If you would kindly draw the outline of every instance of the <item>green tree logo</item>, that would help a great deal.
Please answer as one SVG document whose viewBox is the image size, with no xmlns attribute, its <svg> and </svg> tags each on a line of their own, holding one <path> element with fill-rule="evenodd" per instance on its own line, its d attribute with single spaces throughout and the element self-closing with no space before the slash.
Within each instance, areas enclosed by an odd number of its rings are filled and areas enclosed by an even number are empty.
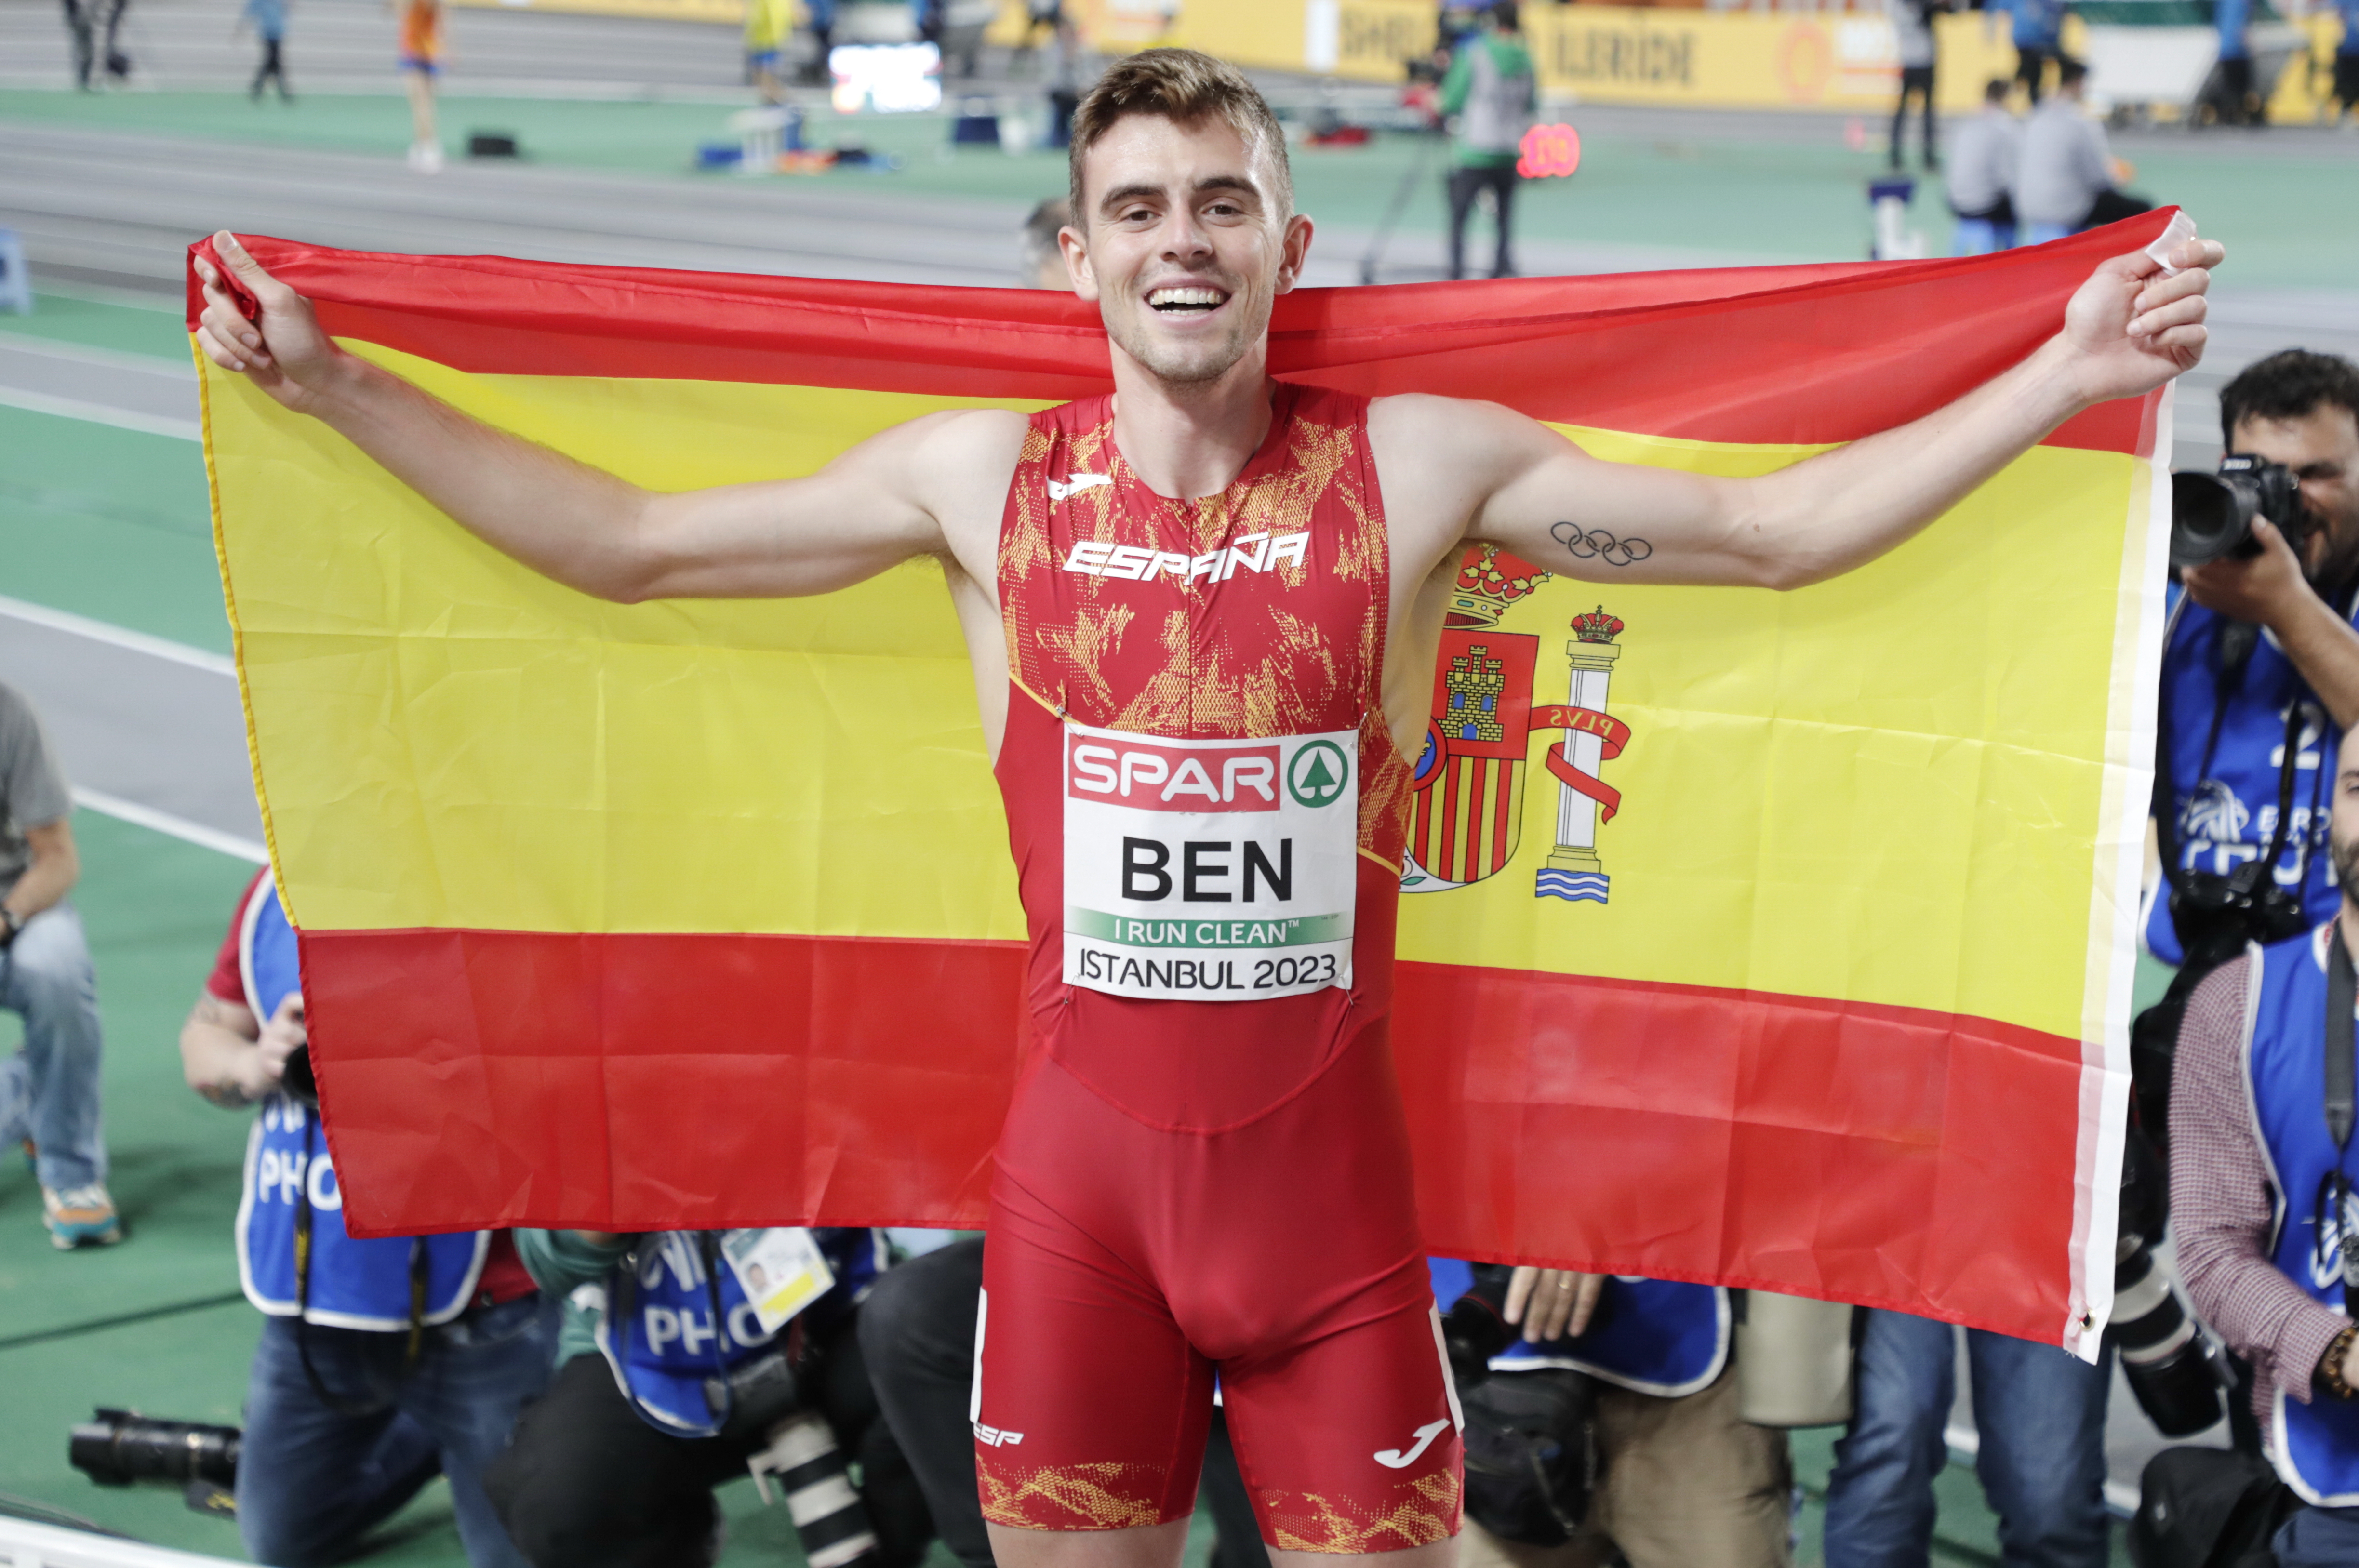
<svg viewBox="0 0 2359 1568">
<path fill-rule="evenodd" d="M 1350 780 L 1350 762 L 1342 749 L 1332 742 L 1321 739 L 1304 744 L 1295 754 L 1288 766 L 1287 779 L 1288 791 L 1299 804 L 1314 808 L 1325 806 L 1342 797 Z"/>
</svg>

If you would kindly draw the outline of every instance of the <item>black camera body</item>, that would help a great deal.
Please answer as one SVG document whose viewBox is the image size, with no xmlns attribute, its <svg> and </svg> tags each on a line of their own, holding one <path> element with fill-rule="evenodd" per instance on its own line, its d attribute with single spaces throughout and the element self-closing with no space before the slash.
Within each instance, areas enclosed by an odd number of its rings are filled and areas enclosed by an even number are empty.
<svg viewBox="0 0 2359 1568">
<path fill-rule="evenodd" d="M 2250 559 L 2260 548 L 2251 530 L 2256 517 L 2267 519 L 2298 547 L 2310 523 L 2299 498 L 2298 479 L 2288 467 L 2247 453 L 2223 455 L 2214 475 L 2182 470 L 2172 474 L 2172 517 L 2169 560 L 2174 568 L 2198 567 L 2223 558 Z"/>
</svg>

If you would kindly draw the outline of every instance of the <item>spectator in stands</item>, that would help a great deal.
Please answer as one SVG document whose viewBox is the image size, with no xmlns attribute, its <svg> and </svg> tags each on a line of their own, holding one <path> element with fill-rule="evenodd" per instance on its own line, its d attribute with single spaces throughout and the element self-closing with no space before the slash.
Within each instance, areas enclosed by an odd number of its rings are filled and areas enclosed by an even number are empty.
<svg viewBox="0 0 2359 1568">
<path fill-rule="evenodd" d="M 2083 109 L 2082 97 L 2087 73 L 2084 65 L 2069 60 L 2060 62 L 2057 93 L 2033 113 L 2023 132 L 2013 203 L 2017 221 L 2027 228 L 2027 242 L 2036 245 L 2146 212 L 2152 203 L 2114 188 L 2115 169 L 2103 126 Z"/>
<path fill-rule="evenodd" d="M 904 1262 L 884 1275 L 862 1309 L 859 1335 L 881 1408 L 916 1476 L 942 1541 L 964 1568 L 993 1568 L 994 1562 L 979 1497 L 972 1409 L 975 1336 L 983 1276 L 984 1238 L 969 1236 Z M 1259 1527 L 1221 1412 L 1216 1405 L 1208 1436 L 1198 1503 L 1213 1519 L 1218 1536 L 1210 1568 L 1271 1568 Z"/>
<path fill-rule="evenodd" d="M 288 1568 L 338 1563 L 438 1473 L 447 1476 L 461 1540 L 473 1568 L 525 1568 L 484 1496 L 482 1471 L 504 1445 L 522 1407 L 547 1385 L 555 1333 L 555 1301 L 541 1297 L 506 1231 L 357 1240 L 342 1227 L 343 1190 L 321 1130 L 311 1081 L 295 934 L 266 870 L 246 887 L 218 959 L 180 1032 L 185 1079 L 207 1100 L 224 1108 L 261 1107 L 249 1138 L 235 1239 L 244 1291 L 266 1317 L 251 1370 L 236 1488 L 236 1519 L 253 1559 Z"/>
<path fill-rule="evenodd" d="M 1980 255 L 2014 246 L 2017 222 L 2012 201 L 2022 140 L 2022 128 L 2006 105 L 2011 83 L 2001 78 L 1986 83 L 1983 110 L 1956 128 L 1946 174 L 1947 198 L 1957 221 L 1954 251 L 1959 256 Z"/>
<path fill-rule="evenodd" d="M 2017 80 L 2024 85 L 2030 105 L 2037 110 L 2043 98 L 2043 79 L 2049 62 L 2066 63 L 2060 49 L 2065 0 L 1996 0 L 1990 10 L 2011 12 L 2013 40 L 2017 56 Z"/>
<path fill-rule="evenodd" d="M 2359 1561 L 2359 1332 L 2351 1318 L 2359 1302 L 2344 1260 L 2359 1214 L 2345 1157 L 2351 1131 L 2351 936 L 2359 935 L 2359 729 L 2343 737 L 2332 793 L 2330 854 L 2341 896 L 2338 914 L 2309 932 L 2230 959 L 2195 988 L 2178 1040 L 2170 1094 L 2172 1220 L 2180 1268 L 2195 1309 L 2254 1368 L 2253 1410 L 2279 1477 L 2315 1507 L 2295 1514 L 2277 1532 L 2272 1561 L 2288 1568 L 2340 1568 Z M 2338 1058 L 2343 1071 L 2340 1116 L 2335 1103 Z"/>
<path fill-rule="evenodd" d="M 69 32 L 78 91 L 92 91 L 92 74 L 95 62 L 94 17 L 92 12 L 101 0 L 61 0 L 63 17 Z"/>
<path fill-rule="evenodd" d="M 25 1144 L 42 1190 L 45 1225 L 59 1249 L 119 1242 L 125 1233 L 104 1182 L 108 1163 L 103 1138 L 101 1080 L 103 1040 L 92 966 L 78 914 L 66 899 L 81 869 L 70 821 L 72 803 L 68 786 L 33 707 L 19 692 L 0 682 L 0 1007 L 17 1014 L 24 1025 L 24 1047 L 0 1064 L 0 1145 Z"/>
<path fill-rule="evenodd" d="M 1450 219 L 1450 278 L 1462 278 L 1465 230 L 1478 195 L 1487 190 L 1493 196 L 1497 231 L 1493 278 L 1512 277 L 1512 217 L 1521 140 L 1530 125 L 1536 97 L 1534 64 L 1521 35 L 1516 0 L 1496 0 L 1484 13 L 1482 32 L 1457 49 L 1441 89 L 1441 112 L 1458 117 L 1448 191 Z"/>
<path fill-rule="evenodd" d="M 747 0 L 744 24 L 744 45 L 748 82 L 756 88 L 761 103 L 775 106 L 783 101 L 781 62 L 783 50 L 793 26 L 792 0 Z"/>
<path fill-rule="evenodd" d="M 1571 1533 L 1569 1558 L 1579 1563 L 1620 1562 L 1629 1568 L 1782 1568 L 1788 1563 L 1792 1475 L 1786 1433 L 1749 1424 L 1739 1415 L 1729 1294 L 1711 1286 L 1520 1268 L 1511 1275 L 1503 1314 L 1521 1326 L 1523 1338 L 1492 1361 L 1492 1380 L 1463 1395 L 1470 1432 L 1492 1415 L 1485 1394 L 1523 1374 L 1573 1370 L 1594 1379 L 1593 1427 L 1600 1475 L 1588 1514 Z M 1473 1501 L 1460 1552 L 1461 1568 L 1506 1568 L 1528 1563 L 1531 1546 L 1504 1545 L 1476 1517 Z M 1472 1275 L 1466 1265 L 1434 1261 L 1437 1299 L 1453 1300 Z M 1511 1395 L 1502 1408 L 1517 1410 L 1532 1402 Z"/>
<path fill-rule="evenodd" d="M 2334 0 L 2342 30 L 2332 65 L 2331 106 L 2337 121 L 2359 107 L 2359 0 Z"/>
<path fill-rule="evenodd" d="M 1970 1328 L 1964 1331 L 1980 1448 L 1974 1465 L 1997 1525 L 2005 1563 L 2049 1568 L 2106 1568 L 2109 1559 L 2104 1437 L 2113 1354 L 2109 1345 L 2094 1366 L 2057 1346 Z M 1956 1327 L 1887 1310 L 1865 1310 L 1855 1356 L 1854 1417 L 1837 1446 L 1825 1504 L 1824 1558 L 1828 1568 L 1920 1568 L 1928 1562 L 1936 1514 L 1934 1482 L 1949 1463 L 1945 1432 L 1955 1396 Z"/>
<path fill-rule="evenodd" d="M 810 85 L 824 85 L 832 79 L 831 61 L 833 31 L 836 20 L 836 0 L 804 0 L 805 19 L 811 36 L 811 54 L 802 70 L 801 81 Z"/>
<path fill-rule="evenodd" d="M 412 116 L 413 140 L 408 157 L 411 169 L 432 174 L 443 168 L 444 153 L 439 138 L 435 109 L 435 87 L 446 49 L 440 0 L 401 0 L 398 64 Z"/>
<path fill-rule="evenodd" d="M 1027 216 L 1020 236 L 1020 283 L 1025 287 L 1071 292 L 1072 284 L 1060 248 L 1059 234 L 1071 221 L 1069 198 L 1058 197 L 1041 201 Z"/>
<path fill-rule="evenodd" d="M 2217 38 L 2216 61 L 2208 96 L 2219 124 L 2236 125 L 2264 123 L 2266 117 L 2254 88 L 2254 71 L 2248 35 L 2251 18 L 2251 0 L 2215 0 L 2213 19 Z"/>
<path fill-rule="evenodd" d="M 1948 0 L 1886 0 L 1886 14 L 1895 30 L 1900 70 L 1898 94 L 1894 112 L 1889 151 L 1890 167 L 1896 171 L 1903 169 L 1907 114 L 1912 93 L 1922 102 L 1922 167 L 1929 171 L 1939 169 L 1935 80 L 1938 56 L 1935 18 L 1949 9 Z"/>
<path fill-rule="evenodd" d="M 850 1229 L 630 1233 L 519 1231 L 523 1259 L 547 1290 L 568 1301 L 554 1383 L 517 1426 L 512 1446 L 485 1476 L 491 1495 L 517 1545 L 538 1568 L 690 1568 L 714 1561 L 723 1521 L 712 1491 L 766 1452 L 782 1476 L 811 1568 L 913 1568 L 934 1534 L 922 1493 L 878 1408 L 860 1347 L 860 1308 L 887 1260 L 882 1231 Z M 843 1484 L 845 1461 L 860 1465 L 858 1497 Z M 799 1278 L 821 1293 L 799 1296 L 786 1282 Z"/>
<path fill-rule="evenodd" d="M 238 26 L 252 25 L 263 52 L 248 93 L 252 102 L 260 103 L 266 82 L 275 80 L 282 103 L 292 103 L 285 71 L 282 49 L 287 23 L 288 0 L 245 0 Z"/>
</svg>

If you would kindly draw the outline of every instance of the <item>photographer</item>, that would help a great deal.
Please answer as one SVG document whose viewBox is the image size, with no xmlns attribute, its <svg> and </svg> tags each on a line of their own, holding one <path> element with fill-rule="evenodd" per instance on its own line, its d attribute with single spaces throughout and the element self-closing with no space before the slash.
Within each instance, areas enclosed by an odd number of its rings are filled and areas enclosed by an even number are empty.
<svg viewBox="0 0 2359 1568">
<path fill-rule="evenodd" d="M 216 965 L 179 1036 L 190 1086 L 221 1107 L 261 1106 L 249 1139 L 236 1232 L 241 1278 L 246 1296 L 266 1315 L 251 1373 L 236 1485 L 236 1518 L 254 1559 L 290 1568 L 343 1560 L 370 1528 L 395 1512 L 438 1473 L 449 1478 L 460 1537 L 473 1568 L 524 1568 L 482 1491 L 482 1469 L 502 1449 L 520 1408 L 547 1384 L 555 1315 L 519 1263 L 508 1231 L 356 1240 L 342 1229 L 342 1199 L 310 1087 L 296 936 L 266 870 L 245 889 Z"/>
<path fill-rule="evenodd" d="M 1504 1276 L 1500 1337 L 1516 1336 L 1460 1386 L 1466 1427 L 1468 1524 L 1459 1554 L 1463 1568 L 1506 1568 L 1561 1544 L 1566 1563 L 1623 1563 L 1630 1568 L 1781 1568 L 1792 1560 L 1788 1538 L 1792 1479 L 1786 1433 L 1748 1423 L 1739 1415 L 1729 1291 L 1703 1285 L 1528 1268 L 1506 1269 L 1435 1258 L 1429 1262 L 1448 1338 L 1463 1319 L 1452 1307 L 1478 1283 L 1495 1292 Z"/>
<path fill-rule="evenodd" d="M 2156 824 L 2164 876 L 2144 917 L 2143 942 L 2158 959 L 2184 966 L 2157 1025 L 2142 1029 L 2141 1116 L 2159 1143 L 2174 1011 L 2210 968 L 2240 953 L 2246 942 L 2282 940 L 2334 913 L 2338 896 L 2324 857 L 2328 780 L 2322 764 L 2359 711 L 2359 366 L 2339 357 L 2288 349 L 2248 366 L 2220 392 L 2226 450 L 2285 466 L 2299 487 L 2276 522 L 2259 517 L 2251 527 L 2257 552 L 2188 569 L 2168 627 L 2161 676 Z"/>
<path fill-rule="evenodd" d="M 2336 917 L 2291 939 L 2250 949 L 2214 970 L 2192 996 L 2180 1034 L 2171 1095 L 2174 1154 L 2171 1186 L 2180 1265 L 2194 1305 L 2254 1368 L 2253 1408 L 2279 1477 L 2314 1508 L 2293 1516 L 2276 1535 L 2275 1550 L 2284 1568 L 2359 1563 L 2359 1355 L 2352 1311 L 2359 1302 L 2359 1249 L 2352 1247 L 2359 1214 L 2352 1176 L 2354 988 L 2348 942 L 2359 934 L 2359 736 L 2341 745 L 2331 808 L 2331 862 L 2338 884 Z"/>
<path fill-rule="evenodd" d="M 509 1449 L 485 1475 L 494 1503 L 524 1554 L 541 1568 L 687 1568 L 716 1560 L 723 1533 L 714 1487 L 752 1469 L 766 1491 L 776 1475 L 812 1568 L 912 1568 L 934 1533 L 921 1493 L 878 1408 L 859 1345 L 858 1309 L 886 1262 L 884 1233 L 864 1228 L 626 1233 L 518 1231 L 522 1258 L 546 1290 L 568 1301 L 555 1377 L 547 1395 L 526 1411 Z M 853 1461 L 862 1468 L 856 1494 L 846 1473 Z"/>
</svg>

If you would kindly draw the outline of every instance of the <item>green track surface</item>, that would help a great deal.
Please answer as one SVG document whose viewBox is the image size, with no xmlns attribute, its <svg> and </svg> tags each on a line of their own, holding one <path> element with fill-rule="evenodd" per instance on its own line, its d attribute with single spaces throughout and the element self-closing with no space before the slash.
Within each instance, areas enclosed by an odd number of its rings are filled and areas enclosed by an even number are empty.
<svg viewBox="0 0 2359 1568">
<path fill-rule="evenodd" d="M 147 354 L 180 364 L 189 362 L 190 347 L 179 304 L 159 296 L 154 306 L 134 306 L 43 290 L 37 294 L 34 314 L 0 316 L 0 332 L 115 351 Z"/>
<path fill-rule="evenodd" d="M 0 593 L 225 654 L 232 646 L 212 546 L 209 500 L 201 447 L 195 442 L 0 406 Z"/>
<path fill-rule="evenodd" d="M 1828 260 L 1864 256 L 1870 232 L 1864 183 L 1883 170 L 1877 152 L 1850 150 L 1829 121 L 1824 145 L 1709 134 L 1709 120 L 1690 114 L 1675 136 L 1593 135 L 1585 141 L 1581 171 L 1568 180 L 1528 182 L 1518 196 L 1518 231 L 1531 238 L 1734 256 Z M 2359 243 L 2359 149 L 2348 158 L 2282 157 L 2265 143 L 2189 140 L 2183 145 L 2144 137 L 2130 151 L 2139 169 L 2134 188 L 2158 201 L 2183 204 L 2234 252 L 2223 285 L 2347 288 Z M 399 159 L 409 137 L 406 106 L 397 96 L 310 95 L 287 107 L 231 93 L 167 93 L 101 95 L 0 90 L 0 119 L 191 137 L 330 148 Z M 698 144 L 728 140 L 729 104 L 457 97 L 443 104 L 446 140 L 457 147 L 475 128 L 515 133 L 535 163 L 684 178 L 726 178 L 689 172 Z M 897 172 L 842 171 L 807 178 L 835 191 L 868 191 L 886 201 L 931 194 L 1032 201 L 1064 189 L 1063 155 L 1045 152 L 1016 157 L 973 147 L 950 157 L 944 116 L 863 116 L 850 121 L 821 112 L 810 124 L 815 145 L 852 136 L 906 160 Z M 1294 158 L 1299 207 L 1325 222 L 1371 229 L 1420 155 L 1416 138 L 1383 135 L 1364 149 L 1298 149 Z M 1435 233 L 1443 223 L 1439 166 L 1428 165 L 1403 219 L 1406 229 Z M 1937 253 L 1946 252 L 1952 224 L 1935 188 L 1919 190 L 1913 218 Z M 782 176 L 776 186 L 793 189 L 805 180 Z"/>
</svg>

